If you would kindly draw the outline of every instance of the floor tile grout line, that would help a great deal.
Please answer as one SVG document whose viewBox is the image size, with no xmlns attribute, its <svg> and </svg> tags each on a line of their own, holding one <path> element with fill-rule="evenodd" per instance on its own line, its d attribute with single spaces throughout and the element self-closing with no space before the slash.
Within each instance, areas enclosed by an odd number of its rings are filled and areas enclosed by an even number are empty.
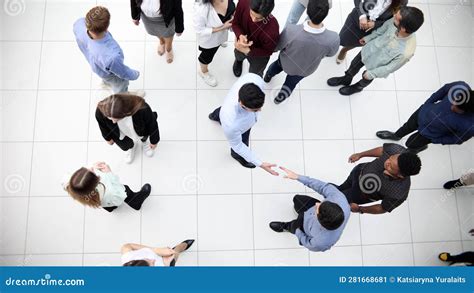
<svg viewBox="0 0 474 293">
<path fill-rule="evenodd" d="M 195 148 L 196 152 L 195 165 L 196 187 L 195 191 L 196 213 L 196 247 L 197 255 L 196 253 L 197 262 L 197 266 L 199 266 L 200 260 L 199 252 L 200 250 L 199 243 L 200 245 L 199 236 L 199 191 L 200 187 L 199 166 L 199 142 L 197 138 L 198 132 L 198 125 L 197 121 L 199 120 L 198 103 L 198 91 L 197 87 L 198 83 L 198 74 L 196 74 L 195 79 L 195 108 L 196 120 L 195 131 L 196 129 L 195 138 Z M 201 70 L 198 67 L 198 61 L 197 52 L 195 49 L 195 66 L 196 70 Z"/>
<path fill-rule="evenodd" d="M 29 218 L 30 211 L 31 199 L 31 195 L 33 171 L 33 164 L 35 143 L 34 142 L 35 138 L 36 126 L 36 121 L 38 108 L 38 104 L 39 92 L 36 92 L 35 105 L 33 131 L 33 142 L 31 145 L 31 153 L 30 166 L 29 183 L 26 216 L 26 224 L 24 244 L 23 265 L 25 265 L 27 260 L 26 254 L 27 256 L 28 234 L 29 224 L 30 216 Z M 41 41 L 39 56 L 38 68 L 37 86 L 39 89 L 40 80 L 41 68 L 43 48 L 43 44 Z M 45 1 L 43 11 L 42 39 L 43 39 L 45 26 L 46 16 L 47 1 Z"/>
<path fill-rule="evenodd" d="M 415 265 L 415 252 L 413 242 L 413 229 L 411 216 L 410 205 L 410 201 L 408 197 L 407 202 L 407 208 L 410 231 L 411 246 L 412 256 L 413 265 Z M 399 99 L 398 90 L 395 91 L 395 95 L 397 104 L 398 117 L 399 123 L 398 122 L 399 127 L 402 125 L 400 103 Z M 395 88 L 396 89 L 397 89 L 397 82 L 396 78 L 394 78 L 394 82 Z M 412 190 L 411 188 L 410 191 Z"/>
</svg>

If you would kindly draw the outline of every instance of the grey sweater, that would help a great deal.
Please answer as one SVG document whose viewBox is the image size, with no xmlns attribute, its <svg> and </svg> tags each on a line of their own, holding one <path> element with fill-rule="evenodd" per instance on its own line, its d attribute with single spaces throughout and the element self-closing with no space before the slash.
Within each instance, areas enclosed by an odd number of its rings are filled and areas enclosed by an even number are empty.
<svg viewBox="0 0 474 293">
<path fill-rule="evenodd" d="M 276 50 L 281 50 L 279 57 L 284 71 L 288 74 L 306 77 L 315 72 L 323 58 L 334 56 L 337 52 L 339 48 L 340 42 L 339 36 L 336 32 L 325 29 L 321 32 L 316 33 L 305 30 L 308 25 L 306 21 L 304 24 L 296 25 L 289 24 L 282 33 Z"/>
</svg>

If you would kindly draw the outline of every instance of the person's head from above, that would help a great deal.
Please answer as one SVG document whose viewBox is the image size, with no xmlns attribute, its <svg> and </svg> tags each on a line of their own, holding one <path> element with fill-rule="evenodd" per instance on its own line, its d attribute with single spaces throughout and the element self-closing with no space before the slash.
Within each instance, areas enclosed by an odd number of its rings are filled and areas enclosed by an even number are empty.
<svg viewBox="0 0 474 293">
<path fill-rule="evenodd" d="M 329 12 L 329 4 L 327 0 L 310 0 L 308 4 L 307 10 L 307 14 L 312 24 L 316 25 L 320 25 L 324 20 L 327 16 Z"/>
<path fill-rule="evenodd" d="M 153 266 L 154 264 L 154 260 L 142 259 L 144 260 L 133 260 L 123 264 L 123 266 Z"/>
<path fill-rule="evenodd" d="M 72 198 L 76 200 L 85 205 L 96 208 L 100 207 L 101 205 L 99 193 L 97 192 L 97 188 L 100 183 L 100 177 L 96 175 L 93 168 L 83 167 L 74 172 L 65 188 Z"/>
<path fill-rule="evenodd" d="M 145 103 L 144 99 L 141 97 L 136 95 L 123 93 L 112 95 L 99 102 L 97 107 L 102 114 L 114 123 L 116 123 L 122 119 L 126 117 L 133 116 L 137 112 L 144 107 Z"/>
<path fill-rule="evenodd" d="M 253 22 L 258 22 L 262 21 L 268 17 L 269 17 L 274 8 L 275 5 L 274 0 L 250 0 L 250 15 Z"/>
<path fill-rule="evenodd" d="M 318 220 L 322 227 L 328 230 L 335 230 L 339 228 L 343 223 L 345 218 L 344 213 L 342 209 L 338 204 L 328 201 L 324 201 L 316 204 L 316 215 Z"/>
<path fill-rule="evenodd" d="M 474 92 L 468 88 L 463 86 L 455 86 L 449 91 L 448 96 L 451 103 L 451 111 L 460 114 L 470 114 L 474 113 Z"/>
<path fill-rule="evenodd" d="M 252 112 L 259 112 L 263 106 L 265 101 L 265 93 L 255 84 L 251 83 L 247 83 L 242 86 L 239 91 L 238 96 L 239 102 L 242 108 L 247 111 Z"/>
<path fill-rule="evenodd" d="M 409 35 L 416 32 L 420 28 L 424 22 L 424 16 L 423 12 L 419 9 L 415 7 L 407 6 L 402 6 L 397 12 L 394 16 L 394 24 L 397 28 L 399 33 L 403 33 L 404 34 Z"/>
<path fill-rule="evenodd" d="M 390 156 L 384 163 L 384 173 L 392 177 L 401 179 L 407 177 L 419 174 L 421 167 L 421 161 L 417 154 L 407 151 L 401 153 Z"/>
<path fill-rule="evenodd" d="M 96 6 L 90 10 L 86 15 L 85 20 L 87 30 L 97 36 L 105 33 L 108 29 L 110 22 L 110 14 L 107 8 L 100 6 Z"/>
</svg>

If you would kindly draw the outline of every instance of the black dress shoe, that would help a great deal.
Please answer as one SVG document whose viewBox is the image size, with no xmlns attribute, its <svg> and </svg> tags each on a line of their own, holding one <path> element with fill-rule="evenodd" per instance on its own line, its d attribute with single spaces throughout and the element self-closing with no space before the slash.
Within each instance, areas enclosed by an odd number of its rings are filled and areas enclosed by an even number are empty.
<svg viewBox="0 0 474 293">
<path fill-rule="evenodd" d="M 273 221 L 275 222 L 271 222 L 269 225 L 272 230 L 276 232 L 282 232 L 289 231 L 286 228 L 286 223 L 284 222 L 279 222 Z"/>
<path fill-rule="evenodd" d="M 458 180 L 453 180 L 446 182 L 443 186 L 443 188 L 448 190 L 450 189 L 457 188 L 463 186 L 463 185 L 460 180 L 461 179 L 456 179 Z"/>
<path fill-rule="evenodd" d="M 327 80 L 327 84 L 330 86 L 334 86 L 333 87 L 342 85 L 347 86 L 351 84 L 352 80 L 352 78 L 348 76 L 343 76 L 341 77 L 334 77 Z"/>
<path fill-rule="evenodd" d="M 242 73 L 242 71 L 243 61 L 239 61 L 235 60 L 233 66 L 233 72 L 236 77 L 240 77 Z"/>
<path fill-rule="evenodd" d="M 249 162 L 248 162 L 237 154 L 231 151 L 231 156 L 243 166 L 243 167 L 248 168 L 255 168 L 257 167 L 253 164 Z"/>
<path fill-rule="evenodd" d="M 283 102 L 283 101 L 287 99 L 287 98 L 286 94 L 282 93 L 280 93 L 275 97 L 274 102 L 274 103 L 278 105 L 279 104 Z"/>
<path fill-rule="evenodd" d="M 219 122 L 219 119 L 214 116 L 213 113 L 210 113 L 208 116 L 209 119 L 213 121 Z"/>
<path fill-rule="evenodd" d="M 268 71 L 267 72 L 264 77 L 264 82 L 268 83 L 271 81 L 272 77 L 269 76 Z"/>
<path fill-rule="evenodd" d="M 363 87 L 361 87 L 357 84 L 356 84 L 349 86 L 345 86 L 339 89 L 339 93 L 342 95 L 347 96 L 360 92 L 363 90 Z"/>
<path fill-rule="evenodd" d="M 389 140 L 399 141 L 401 138 L 396 135 L 395 134 L 395 133 L 385 130 L 381 131 L 376 132 L 376 136 L 380 138 L 380 139 L 384 139 Z"/>
<path fill-rule="evenodd" d="M 144 194 L 147 198 L 151 192 L 151 185 L 147 183 L 148 184 L 143 185 L 143 186 L 139 192 L 139 193 Z"/>
<path fill-rule="evenodd" d="M 408 151 L 413 152 L 411 153 L 417 154 L 427 149 L 429 147 L 426 145 L 418 148 L 408 148 Z"/>
</svg>

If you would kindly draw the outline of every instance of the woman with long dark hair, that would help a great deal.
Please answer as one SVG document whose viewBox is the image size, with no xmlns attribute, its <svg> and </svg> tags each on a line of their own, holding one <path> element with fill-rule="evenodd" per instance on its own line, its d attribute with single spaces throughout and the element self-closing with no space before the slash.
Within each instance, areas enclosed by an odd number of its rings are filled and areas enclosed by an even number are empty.
<svg viewBox="0 0 474 293">
<path fill-rule="evenodd" d="M 383 25 L 384 22 L 392 18 L 395 13 L 399 10 L 401 6 L 406 6 L 409 0 L 354 0 L 355 7 L 349 15 L 348 15 L 344 25 L 339 34 L 342 48 L 337 57 L 336 61 L 338 65 L 343 62 L 349 50 L 362 46 L 359 40 L 368 35 L 373 31 Z"/>
<path fill-rule="evenodd" d="M 157 113 L 152 110 L 142 97 L 128 93 L 122 93 L 109 96 L 98 103 L 95 115 L 97 120 L 103 137 L 110 145 L 117 144 L 126 154 L 125 161 L 129 164 L 133 162 L 137 142 L 142 141 L 145 156 L 152 157 L 160 138 L 159 130 L 157 120 Z"/>
<path fill-rule="evenodd" d="M 120 183 L 119 178 L 111 172 L 110 167 L 104 162 L 98 162 L 89 168 L 83 167 L 74 172 L 68 181 L 64 184 L 64 188 L 72 198 L 84 205 L 94 208 L 102 208 L 110 212 L 114 210 L 125 202 L 131 207 L 136 210 L 140 210 L 143 203 L 150 194 L 151 188 L 150 184 L 145 184 L 139 192 L 134 192 L 126 185 Z"/>
<path fill-rule="evenodd" d="M 148 34 L 155 36 L 159 38 L 159 45 L 157 51 L 158 55 L 163 56 L 166 52 L 166 59 L 167 63 L 172 63 L 174 58 L 172 46 L 175 33 L 179 36 L 184 32 L 184 14 L 182 8 L 182 0 L 130 0 L 131 4 L 131 13 L 134 25 L 139 25 L 140 20 L 142 20 Z"/>
<path fill-rule="evenodd" d="M 206 84 L 213 87 L 217 86 L 217 79 L 208 71 L 208 66 L 212 61 L 219 47 L 225 44 L 228 38 L 228 32 L 232 25 L 232 21 L 235 10 L 235 5 L 233 0 L 200 0 L 195 3 L 194 10 L 194 26 L 198 36 L 199 49 L 201 53 L 198 58 L 200 66 L 199 74 Z"/>
</svg>

